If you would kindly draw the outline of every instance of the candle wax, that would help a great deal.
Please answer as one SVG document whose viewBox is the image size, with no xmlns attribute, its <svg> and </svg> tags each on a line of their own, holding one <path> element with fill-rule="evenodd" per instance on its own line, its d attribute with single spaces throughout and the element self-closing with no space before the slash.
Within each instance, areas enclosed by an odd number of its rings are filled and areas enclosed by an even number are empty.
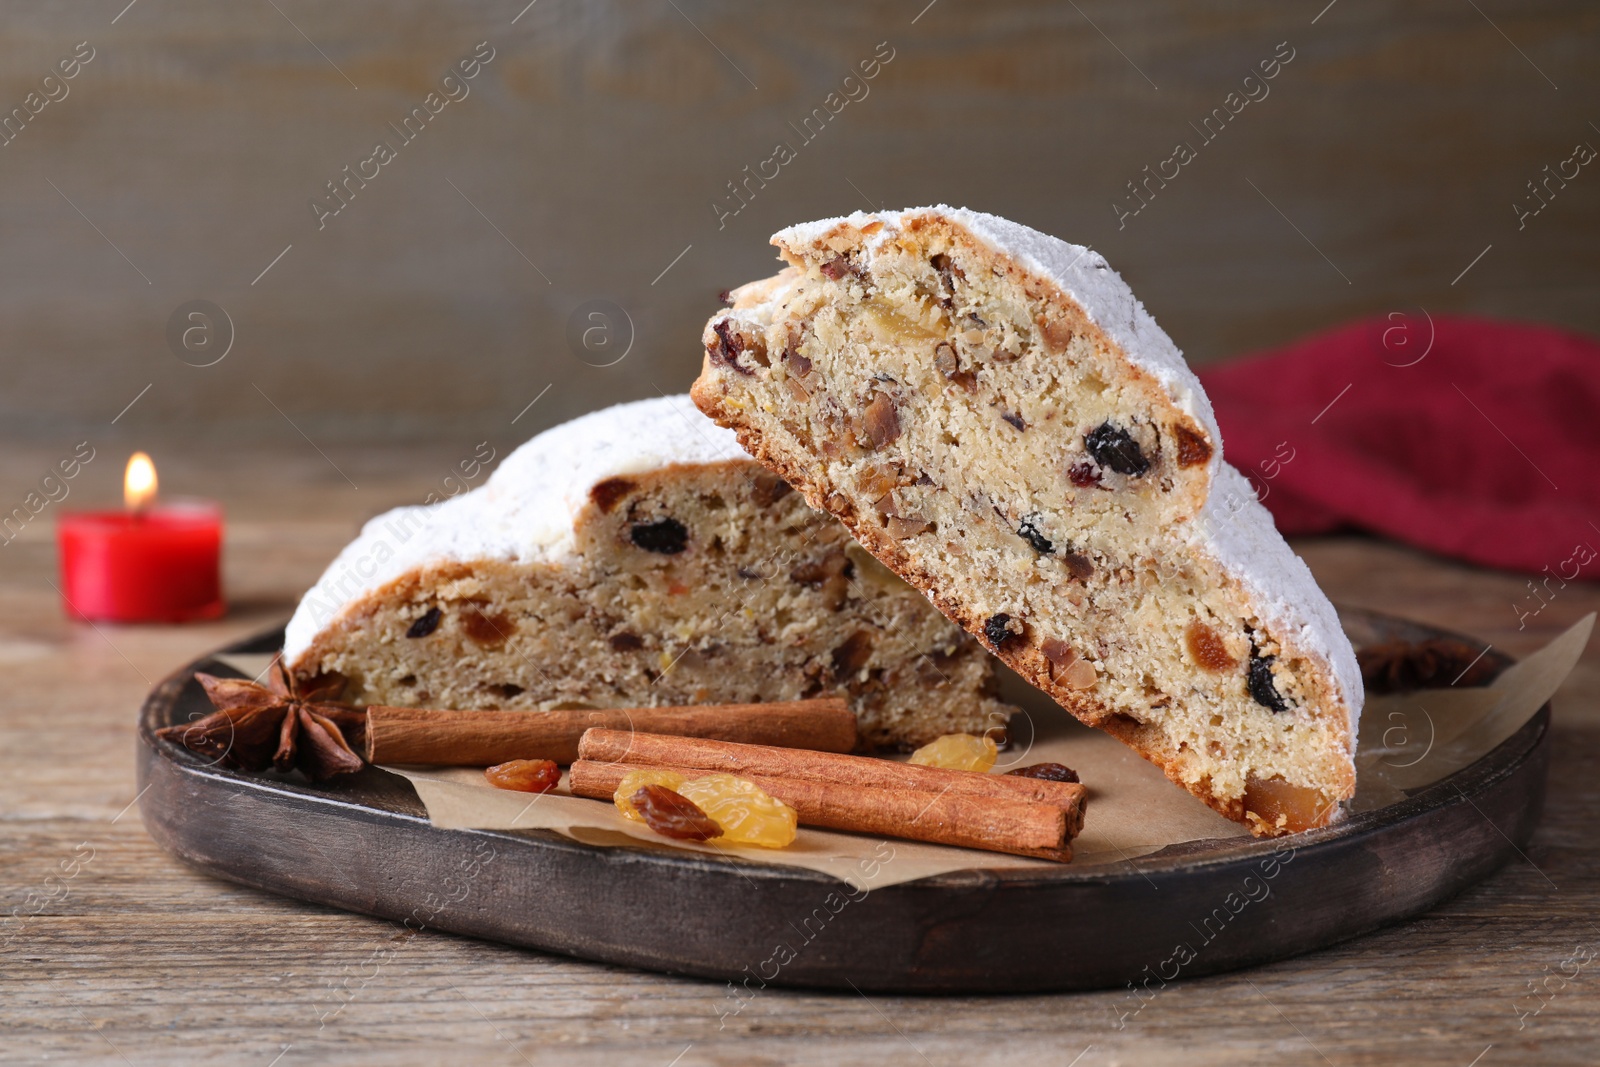
<svg viewBox="0 0 1600 1067">
<path fill-rule="evenodd" d="M 57 530 L 62 590 L 68 615 L 82 619 L 119 622 L 173 622 L 216 617 L 223 612 L 219 573 L 222 520 L 220 507 L 204 502 L 179 502 L 134 513 L 119 511 L 66 513 L 59 518 Z"/>
</svg>

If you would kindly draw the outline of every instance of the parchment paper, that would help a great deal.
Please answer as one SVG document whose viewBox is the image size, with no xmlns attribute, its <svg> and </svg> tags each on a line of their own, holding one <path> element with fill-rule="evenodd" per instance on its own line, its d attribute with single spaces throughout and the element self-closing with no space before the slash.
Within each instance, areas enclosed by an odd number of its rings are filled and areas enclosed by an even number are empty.
<svg viewBox="0 0 1600 1067">
<path fill-rule="evenodd" d="M 445 828 L 548 829 L 596 846 L 637 845 L 714 854 L 735 865 L 742 860 L 806 868 L 833 875 L 856 889 L 870 889 L 957 870 L 1059 866 L 1051 862 L 982 851 L 802 828 L 794 845 L 780 850 L 667 841 L 640 824 L 623 818 L 612 803 L 570 796 L 564 781 L 555 793 L 531 795 L 490 788 L 479 769 L 388 767 L 412 781 L 434 825 Z M 1596 617 L 1592 613 L 1539 651 L 1507 670 L 1488 688 L 1438 689 L 1369 697 L 1363 713 L 1358 745 L 1356 812 L 1383 807 L 1470 764 L 1511 736 L 1553 695 L 1586 648 Z M 1032 688 L 1018 681 L 1005 696 L 1023 710 L 1012 722 L 1013 745 L 1002 753 L 995 772 L 1039 762 L 1058 762 L 1076 769 L 1089 791 L 1084 832 L 1073 842 L 1073 868 L 1120 864 L 1180 842 L 1249 836 L 1245 828 L 1216 814 L 1115 739 L 1081 725 Z M 264 668 L 266 657 L 219 657 L 251 677 Z"/>
</svg>

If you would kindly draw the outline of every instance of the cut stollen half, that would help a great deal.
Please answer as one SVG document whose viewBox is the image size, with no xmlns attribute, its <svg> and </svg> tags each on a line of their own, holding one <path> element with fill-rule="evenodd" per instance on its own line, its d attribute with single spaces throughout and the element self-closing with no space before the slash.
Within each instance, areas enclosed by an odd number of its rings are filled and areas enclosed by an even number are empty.
<svg viewBox="0 0 1600 1067">
<path fill-rule="evenodd" d="M 1002 732 L 1013 709 L 997 699 L 997 671 L 985 650 L 852 541 L 842 527 L 745 454 L 730 433 L 705 419 L 683 395 L 618 405 L 547 430 L 508 456 L 483 486 L 430 506 L 399 508 L 371 520 L 302 600 L 287 629 L 284 658 L 300 677 L 339 673 L 346 680 L 345 699 L 361 704 L 462 708 L 546 709 L 785 701 L 833 694 L 849 700 L 868 746 L 916 746 L 950 732 Z"/>
<path fill-rule="evenodd" d="M 1334 822 L 1355 790 L 1353 756 L 1362 689 L 1354 654 L 1332 607 L 1239 473 L 1222 462 L 1222 441 L 1203 390 L 1174 345 L 1100 254 L 990 215 L 936 206 L 831 219 L 787 229 L 772 239 L 789 266 L 775 277 L 744 286 L 706 327 L 704 368 L 691 393 L 701 410 L 735 432 L 745 449 L 846 525 L 859 542 L 1067 711 L 1123 740 L 1214 809 L 1266 836 Z"/>
</svg>

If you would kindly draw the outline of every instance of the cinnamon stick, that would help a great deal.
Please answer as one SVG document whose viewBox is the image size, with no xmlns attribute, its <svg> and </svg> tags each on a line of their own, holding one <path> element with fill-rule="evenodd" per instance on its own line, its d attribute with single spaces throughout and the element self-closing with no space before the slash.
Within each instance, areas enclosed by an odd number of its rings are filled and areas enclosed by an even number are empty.
<svg viewBox="0 0 1600 1067">
<path fill-rule="evenodd" d="M 856 719 L 842 698 L 831 697 L 789 702 L 590 710 L 436 710 L 375 705 L 367 708 L 366 757 L 371 763 L 486 766 L 520 758 L 541 758 L 567 765 L 578 758 L 578 740 L 589 728 L 604 727 L 624 736 L 636 730 L 768 745 L 793 745 L 830 752 L 847 752 L 857 745 Z"/>
<path fill-rule="evenodd" d="M 1068 815 L 1068 836 L 1075 836 L 1081 830 L 1086 789 L 1080 784 L 946 769 L 901 763 L 883 759 L 751 744 L 734 744 L 713 740 L 596 728 L 585 733 L 579 745 L 579 758 L 604 763 L 625 763 L 648 766 L 688 766 L 705 772 L 727 772 L 743 777 L 759 776 L 826 782 L 884 790 L 914 791 L 967 797 L 1038 802 L 1058 808 Z"/>
<path fill-rule="evenodd" d="M 803 825 L 973 848 L 1065 862 L 1071 859 L 1070 840 L 1079 821 L 1062 807 L 1034 800 L 871 786 L 755 774 L 740 775 L 794 808 Z M 628 771 L 643 769 L 640 765 L 580 760 L 570 767 L 569 787 L 575 795 L 609 800 Z M 671 769 L 691 779 L 711 772 L 701 767 L 652 765 L 648 769 Z"/>
</svg>

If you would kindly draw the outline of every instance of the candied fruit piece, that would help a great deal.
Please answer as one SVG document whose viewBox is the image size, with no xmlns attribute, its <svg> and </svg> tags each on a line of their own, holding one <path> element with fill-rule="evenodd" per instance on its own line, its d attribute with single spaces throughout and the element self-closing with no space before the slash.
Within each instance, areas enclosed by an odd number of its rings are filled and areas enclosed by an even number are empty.
<svg viewBox="0 0 1600 1067">
<path fill-rule="evenodd" d="M 1092 464 L 1085 462 L 1079 462 L 1070 466 L 1068 470 L 1068 478 L 1073 485 L 1080 488 L 1085 488 L 1101 485 L 1101 480 L 1097 468 Z"/>
<path fill-rule="evenodd" d="M 489 767 L 484 772 L 488 782 L 496 788 L 534 793 L 544 793 L 554 789 L 560 780 L 561 774 L 559 767 L 554 761 L 543 759 L 517 759 Z"/>
<path fill-rule="evenodd" d="M 676 789 L 678 793 L 695 804 L 722 829 L 721 842 L 783 849 L 796 839 L 798 818 L 795 809 L 770 795 L 752 782 L 729 774 L 719 772 L 685 782 Z"/>
<path fill-rule="evenodd" d="M 998 752 L 996 743 L 991 737 L 966 734 L 948 734 L 940 737 L 916 750 L 908 762 L 918 765 L 986 773 L 994 766 Z"/>
<path fill-rule="evenodd" d="M 638 486 L 634 481 L 620 477 L 613 477 L 600 482 L 591 487 L 588 495 L 602 513 L 610 513 L 617 503 Z"/>
<path fill-rule="evenodd" d="M 649 784 L 638 789 L 628 798 L 644 823 L 661 836 L 682 840 L 705 841 L 722 836 L 722 828 L 694 803 L 675 791 L 661 785 Z"/>
<path fill-rule="evenodd" d="M 1177 439 L 1177 454 L 1179 466 L 1185 468 L 1205 463 L 1209 460 L 1212 454 L 1212 447 L 1204 436 L 1187 426 L 1179 424 L 1174 426 L 1174 432 Z"/>
<path fill-rule="evenodd" d="M 517 630 L 516 624 L 509 615 L 499 612 L 488 615 L 476 602 L 467 602 L 462 609 L 459 618 L 460 627 L 472 641 L 484 647 L 498 648 Z"/>
<path fill-rule="evenodd" d="M 1080 783 L 1079 775 L 1072 769 L 1058 763 L 1046 762 L 1009 770 L 1006 774 L 1012 776 L 1060 782 L 1069 783 Z"/>
<path fill-rule="evenodd" d="M 865 409 L 864 414 L 865 427 L 874 450 L 882 449 L 897 439 L 902 432 L 896 404 L 892 398 L 882 393 L 877 393 Z"/>
<path fill-rule="evenodd" d="M 614 794 L 614 802 L 621 813 L 626 817 L 635 821 L 642 821 L 642 817 L 633 804 L 632 796 L 646 785 L 658 785 L 674 790 L 686 780 L 682 774 L 668 770 L 644 769 L 628 772 L 620 782 Z"/>
<path fill-rule="evenodd" d="M 1264 779 L 1252 773 L 1247 778 L 1243 801 L 1247 818 L 1269 830 L 1297 833 L 1321 824 L 1325 821 L 1325 816 L 1335 802 L 1328 799 L 1315 789 L 1291 783 L 1278 776 Z"/>
<path fill-rule="evenodd" d="M 1191 657 L 1198 666 L 1207 671 L 1214 672 L 1230 671 L 1237 666 L 1237 661 L 1228 651 L 1222 637 L 1209 625 L 1197 618 L 1189 622 L 1185 630 L 1185 641 Z"/>
</svg>

